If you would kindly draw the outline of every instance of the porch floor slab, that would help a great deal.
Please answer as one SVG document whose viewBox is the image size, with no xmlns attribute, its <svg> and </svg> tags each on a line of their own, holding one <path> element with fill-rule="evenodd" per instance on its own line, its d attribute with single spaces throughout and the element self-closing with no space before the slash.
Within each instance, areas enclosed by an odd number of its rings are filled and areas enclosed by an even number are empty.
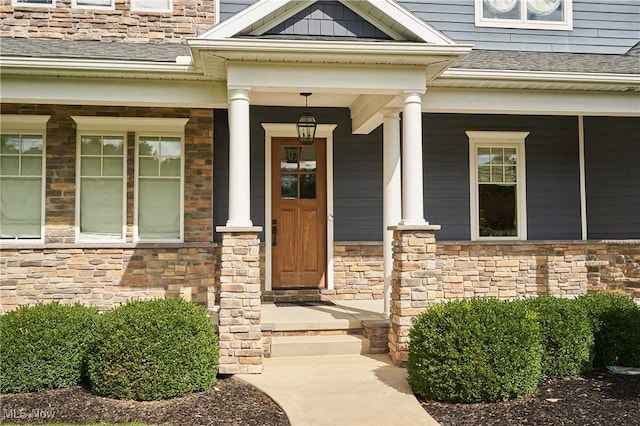
<svg viewBox="0 0 640 426">
<path fill-rule="evenodd" d="M 377 320 L 384 319 L 382 299 L 381 300 L 334 301 L 334 306 L 327 305 L 311 306 L 277 306 L 273 303 L 262 303 L 261 319 L 263 326 L 274 331 L 334 330 L 343 329 L 361 329 L 363 320 Z"/>
<path fill-rule="evenodd" d="M 306 425 L 412 425 L 435 426 L 439 424 L 421 407 L 408 386 L 406 369 L 393 366 L 387 354 L 382 355 L 354 355 L 287 357 L 264 359 L 264 369 L 261 375 L 235 375 L 265 392 L 283 408 L 293 426 Z"/>
</svg>

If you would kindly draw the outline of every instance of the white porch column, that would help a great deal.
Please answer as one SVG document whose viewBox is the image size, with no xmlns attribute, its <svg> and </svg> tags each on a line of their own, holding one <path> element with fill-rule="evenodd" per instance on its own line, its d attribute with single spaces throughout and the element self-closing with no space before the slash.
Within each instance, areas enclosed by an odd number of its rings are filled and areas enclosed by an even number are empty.
<svg viewBox="0 0 640 426">
<path fill-rule="evenodd" d="M 398 109 L 384 109 L 383 114 L 383 178 L 384 182 L 383 203 L 383 218 L 384 232 L 383 236 L 384 256 L 384 314 L 388 319 L 390 312 L 391 277 L 393 268 L 393 255 L 392 251 L 393 237 L 393 231 L 388 227 L 398 225 L 402 217 L 402 195 L 400 149 L 400 122 Z"/>
<path fill-rule="evenodd" d="M 231 88 L 229 92 L 229 190 L 228 198 L 229 204 L 228 219 L 226 223 L 226 227 L 249 227 L 253 226 L 250 216 L 250 131 L 249 108 L 249 88 Z"/>
<path fill-rule="evenodd" d="M 415 92 L 405 92 L 403 102 L 403 133 L 402 156 L 402 225 L 423 225 L 428 223 L 424 220 L 423 200 L 423 167 L 422 144 L 422 102 L 421 93 Z"/>
</svg>

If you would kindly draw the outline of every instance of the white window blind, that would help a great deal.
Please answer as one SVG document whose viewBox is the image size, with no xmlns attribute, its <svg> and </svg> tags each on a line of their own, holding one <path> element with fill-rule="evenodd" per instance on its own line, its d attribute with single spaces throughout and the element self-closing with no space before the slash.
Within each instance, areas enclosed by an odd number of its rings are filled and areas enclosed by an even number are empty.
<svg viewBox="0 0 640 426">
<path fill-rule="evenodd" d="M 125 137 L 121 135 L 92 135 L 80 134 L 80 194 L 79 217 L 80 239 L 123 239 L 125 178 L 126 158 L 125 154 L 126 148 Z"/>
<path fill-rule="evenodd" d="M 182 138 L 171 136 L 140 136 L 138 140 L 138 199 L 137 226 L 138 238 L 142 240 L 181 240 L 182 196 L 182 161 L 183 155 Z"/>
<path fill-rule="evenodd" d="M 3 132 L 0 136 L 0 238 L 5 239 L 12 239 L 39 240 L 43 239 L 43 219 L 45 136 L 46 122 L 50 116 L 21 116 L 3 115 L 1 119 Z"/>
</svg>

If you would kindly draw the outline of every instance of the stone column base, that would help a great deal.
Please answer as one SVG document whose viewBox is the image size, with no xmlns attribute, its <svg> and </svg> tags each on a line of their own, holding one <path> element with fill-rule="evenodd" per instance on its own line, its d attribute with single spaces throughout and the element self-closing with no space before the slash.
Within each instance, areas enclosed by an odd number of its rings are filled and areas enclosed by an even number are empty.
<svg viewBox="0 0 640 426">
<path fill-rule="evenodd" d="M 423 312 L 429 305 L 428 290 L 437 289 L 436 262 L 436 244 L 435 231 L 440 229 L 439 225 L 426 225 L 402 225 L 388 228 L 393 230 L 393 269 L 391 281 L 391 298 L 389 339 L 388 343 L 390 356 L 394 365 L 405 367 L 408 361 L 409 349 L 409 332 L 414 317 Z"/>
<path fill-rule="evenodd" d="M 219 327 L 220 361 L 219 370 L 221 374 L 250 373 L 257 374 L 262 372 L 263 350 L 261 327 L 261 317 L 259 240 L 258 235 L 262 228 L 257 227 L 240 228 L 232 227 L 218 227 L 217 231 L 223 233 L 221 254 Z"/>
</svg>

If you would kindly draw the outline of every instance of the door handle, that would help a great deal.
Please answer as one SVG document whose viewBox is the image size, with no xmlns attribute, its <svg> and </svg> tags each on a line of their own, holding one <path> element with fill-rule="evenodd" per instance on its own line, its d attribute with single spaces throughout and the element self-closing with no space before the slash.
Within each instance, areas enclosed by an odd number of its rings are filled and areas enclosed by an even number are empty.
<svg viewBox="0 0 640 426">
<path fill-rule="evenodd" d="M 277 246 L 277 233 L 278 221 L 276 220 L 272 220 L 272 244 L 273 246 Z"/>
</svg>

